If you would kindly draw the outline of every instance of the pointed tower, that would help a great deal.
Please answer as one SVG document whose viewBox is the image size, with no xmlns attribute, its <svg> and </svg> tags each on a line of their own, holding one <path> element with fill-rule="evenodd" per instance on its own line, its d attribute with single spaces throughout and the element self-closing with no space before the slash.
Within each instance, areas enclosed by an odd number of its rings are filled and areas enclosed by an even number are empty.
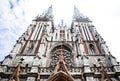
<svg viewBox="0 0 120 81">
<path fill-rule="evenodd" d="M 74 11 L 72 23 L 70 27 L 65 24 L 63 20 L 61 22 L 58 26 L 55 26 L 52 11 L 52 6 L 50 6 L 42 15 L 38 15 L 34 20 L 33 18 L 32 24 L 29 25 L 28 28 L 22 36 L 17 40 L 15 45 L 9 55 L 5 57 L 5 58 L 0 64 L 0 81 L 120 81 L 120 66 L 119 62 L 116 61 L 115 57 L 111 55 L 109 50 L 104 40 L 103 39 L 92 24 L 92 21 L 87 17 L 81 14 L 78 9 L 74 6 Z"/>
</svg>

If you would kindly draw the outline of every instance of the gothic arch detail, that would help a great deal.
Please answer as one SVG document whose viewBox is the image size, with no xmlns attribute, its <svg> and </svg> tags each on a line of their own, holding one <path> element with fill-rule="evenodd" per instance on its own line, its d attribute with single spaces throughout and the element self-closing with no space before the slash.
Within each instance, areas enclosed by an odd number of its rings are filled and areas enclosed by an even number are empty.
<svg viewBox="0 0 120 81">
<path fill-rule="evenodd" d="M 55 43 L 50 50 L 52 50 L 50 52 L 56 47 L 60 45 L 63 45 L 70 49 L 73 53 L 74 49 L 74 48 L 69 44 L 65 42 L 58 42 L 60 43 Z"/>
<path fill-rule="evenodd" d="M 67 47 L 68 46 L 63 45 L 63 53 L 64 59 L 68 67 L 71 67 L 73 62 L 73 59 L 72 50 Z M 61 45 L 59 45 L 55 47 L 51 52 L 50 58 L 51 58 L 50 66 L 53 67 L 54 67 L 58 60 L 59 54 L 60 56 L 60 52 L 61 48 L 60 50 Z"/>
<path fill-rule="evenodd" d="M 68 74 L 64 72 L 61 71 L 55 74 L 52 74 L 48 79 L 47 81 L 74 81 L 73 77 Z"/>
<path fill-rule="evenodd" d="M 65 61 L 65 57 L 64 56 L 66 55 L 64 51 L 66 49 L 70 51 L 70 50 L 64 47 L 63 46 L 63 45 L 57 47 L 60 47 L 60 51 L 57 62 L 54 68 L 54 70 L 50 76 L 47 81 L 74 81 L 74 80 L 70 74 L 69 75 L 68 69 L 66 65 L 67 63 Z"/>
<path fill-rule="evenodd" d="M 94 54 L 95 52 L 95 48 L 93 44 L 89 44 L 90 53 Z"/>
</svg>

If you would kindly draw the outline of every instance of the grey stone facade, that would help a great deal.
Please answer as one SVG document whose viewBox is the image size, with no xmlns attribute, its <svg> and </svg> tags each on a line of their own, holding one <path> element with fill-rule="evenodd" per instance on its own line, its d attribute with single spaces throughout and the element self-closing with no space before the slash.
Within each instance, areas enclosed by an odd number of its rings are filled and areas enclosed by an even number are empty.
<svg viewBox="0 0 120 81">
<path fill-rule="evenodd" d="M 49 7 L 44 14 L 41 15 L 36 17 L 28 27 L 28 28 L 16 42 L 16 43 L 9 55 L 5 57 L 5 59 L 1 62 L 0 67 L 0 81 L 12 81 L 12 79 L 18 81 L 17 78 L 18 78 L 22 81 L 47 81 L 47 80 L 53 71 L 55 66 L 58 61 L 58 58 L 60 54 L 60 47 L 62 44 L 63 48 L 63 52 L 64 60 L 66 64 L 69 74 L 73 77 L 74 81 L 83 81 L 83 76 L 85 81 L 120 81 L 120 66 L 119 62 L 117 62 L 115 57 L 111 55 L 109 50 L 105 42 L 98 32 L 97 31 L 89 18 L 81 15 L 77 8 L 74 8 L 74 13 L 73 20 L 71 26 L 67 26 L 62 22 L 57 26 L 54 25 L 54 21 L 52 13 L 52 7 Z M 38 78 L 38 73 L 40 73 L 39 78 L 40 76 L 40 80 L 36 79 Z M 18 65 L 21 64 L 19 69 Z M 20 69 L 20 72 L 17 70 Z M 102 70 L 102 66 L 104 67 Z M 84 72 L 84 76 L 82 75 Z M 15 75 L 19 74 L 19 76 Z M 18 73 L 15 72 L 18 71 Z M 23 59 L 25 60 L 20 60 Z"/>
</svg>

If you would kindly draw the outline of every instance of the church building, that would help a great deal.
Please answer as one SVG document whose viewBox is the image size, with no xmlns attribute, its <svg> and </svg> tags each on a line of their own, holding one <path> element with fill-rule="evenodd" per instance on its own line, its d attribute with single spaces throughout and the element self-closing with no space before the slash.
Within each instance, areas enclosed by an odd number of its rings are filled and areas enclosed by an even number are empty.
<svg viewBox="0 0 120 81">
<path fill-rule="evenodd" d="M 73 11 L 74 11 L 72 19 L 71 24 L 70 26 L 66 24 L 65 24 L 64 20 L 60 20 L 62 21 L 57 25 L 55 25 L 54 20 L 53 10 L 54 10 L 51 5 L 42 15 L 39 15 L 33 19 L 31 24 L 29 25 L 27 29 L 19 38 L 16 42 L 16 43 L 13 47 L 12 51 L 6 56 L 4 60 L 0 62 L 0 81 L 120 81 L 120 66 L 119 62 L 117 62 L 115 57 L 111 54 L 106 43 L 99 33 L 97 31 L 95 26 L 93 25 L 91 20 L 87 17 L 82 15 L 76 7 L 75 6 Z"/>
</svg>

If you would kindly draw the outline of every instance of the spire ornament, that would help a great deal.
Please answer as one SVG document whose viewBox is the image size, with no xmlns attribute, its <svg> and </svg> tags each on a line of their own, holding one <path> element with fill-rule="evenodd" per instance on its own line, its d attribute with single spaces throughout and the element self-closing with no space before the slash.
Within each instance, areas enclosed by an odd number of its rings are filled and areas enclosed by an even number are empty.
<svg viewBox="0 0 120 81">
<path fill-rule="evenodd" d="M 76 6 L 74 6 L 74 11 L 73 20 L 80 22 L 91 22 L 91 20 L 86 16 L 85 16 L 81 13 L 80 12 Z"/>
<path fill-rule="evenodd" d="M 39 15 L 33 20 L 38 21 L 46 21 L 53 20 L 53 11 L 52 4 L 46 11 L 41 14 L 43 15 Z"/>
<path fill-rule="evenodd" d="M 40 81 L 40 66 L 38 66 L 38 68 L 37 79 L 36 81 Z"/>
<path fill-rule="evenodd" d="M 112 81 L 106 71 L 101 61 L 100 63 L 99 61 L 100 67 L 101 77 L 101 81 L 106 81 L 104 80 L 111 81 Z M 100 61 L 100 59 L 98 60 Z"/>
<path fill-rule="evenodd" d="M 19 64 L 18 63 L 17 67 L 8 81 L 20 81 L 19 77 L 20 75 L 20 69 L 22 62 L 22 61 L 25 59 L 21 58 Z M 17 80 L 14 79 L 15 77 L 16 79 Z"/>
<path fill-rule="evenodd" d="M 63 46 L 61 44 L 60 54 L 58 58 L 58 61 L 55 67 L 54 72 L 55 73 L 58 71 L 63 71 L 67 73 L 67 75 L 68 73 L 69 75 L 68 70 L 66 66 L 66 64 L 64 60 L 63 51 Z"/>
</svg>

